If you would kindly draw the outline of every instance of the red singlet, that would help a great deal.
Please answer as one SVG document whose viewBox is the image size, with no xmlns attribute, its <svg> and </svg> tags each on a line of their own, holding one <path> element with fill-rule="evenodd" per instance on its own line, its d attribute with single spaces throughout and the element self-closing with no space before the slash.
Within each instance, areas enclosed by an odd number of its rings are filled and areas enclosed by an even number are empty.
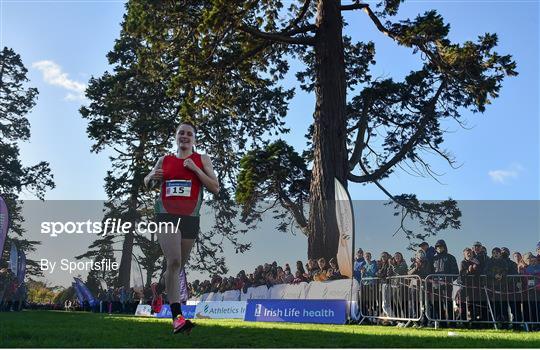
<svg viewBox="0 0 540 350">
<path fill-rule="evenodd" d="M 202 202 L 203 194 L 201 181 L 194 172 L 184 167 L 184 163 L 185 159 L 178 158 L 174 155 L 168 155 L 164 157 L 162 166 L 163 172 L 163 181 L 161 187 L 161 193 L 155 208 L 157 213 L 167 213 L 177 215 L 194 216 L 198 216 Z M 197 153 L 193 153 L 187 158 L 191 158 L 197 167 L 203 169 L 201 155 Z"/>
</svg>

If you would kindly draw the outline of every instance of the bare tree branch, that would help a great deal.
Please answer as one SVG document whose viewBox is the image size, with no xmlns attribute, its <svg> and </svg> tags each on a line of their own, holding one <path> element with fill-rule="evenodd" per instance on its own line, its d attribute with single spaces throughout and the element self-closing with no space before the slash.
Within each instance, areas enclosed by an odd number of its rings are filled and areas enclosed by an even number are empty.
<svg viewBox="0 0 540 350">
<path fill-rule="evenodd" d="M 259 38 L 276 42 L 280 42 L 292 44 L 303 45 L 315 45 L 315 38 L 310 36 L 298 37 L 291 37 L 290 35 L 281 33 L 271 33 L 263 32 L 258 29 L 246 25 L 242 25 L 239 29 L 256 37 Z M 310 26 L 307 27 L 311 28 Z"/>
<path fill-rule="evenodd" d="M 277 190 L 279 200 L 283 207 L 289 210 L 293 215 L 296 221 L 303 233 L 307 236 L 308 232 L 307 233 L 307 228 L 308 224 L 303 211 L 302 207 L 291 201 L 291 199 L 286 195 L 282 189 L 276 186 L 276 192 Z"/>
<path fill-rule="evenodd" d="M 368 124 L 368 120 L 367 116 L 369 109 L 368 104 L 365 104 L 359 122 L 358 120 L 359 129 L 357 135 L 353 152 L 349 160 L 349 170 L 352 171 L 360 160 L 362 155 L 365 143 L 364 140 Z"/>
<path fill-rule="evenodd" d="M 308 10 L 311 3 L 311 0 L 305 0 L 302 8 L 297 16 L 283 31 L 283 32 L 287 32 L 291 29 L 297 27 L 298 23 L 304 18 Z"/>
<path fill-rule="evenodd" d="M 393 39 L 399 42 L 400 40 L 399 36 L 395 33 L 386 28 L 379 19 L 372 11 L 368 5 L 362 8 L 367 14 L 373 22 L 379 31 Z M 426 55 L 431 61 L 433 63 L 442 71 L 441 69 L 444 65 L 439 57 L 436 57 L 433 52 L 429 51 L 423 42 L 415 40 L 414 44 L 418 47 L 418 49 Z M 445 75 L 447 73 L 441 72 Z"/>
<path fill-rule="evenodd" d="M 373 172 L 371 174 L 367 172 L 362 176 L 351 176 L 350 179 L 355 182 L 367 182 L 377 180 L 393 167 L 395 165 L 400 162 L 424 134 L 425 128 L 430 120 L 432 119 L 436 102 L 440 96 L 446 85 L 445 81 L 443 81 L 427 107 L 426 113 L 419 123 L 416 131 L 397 153 L 388 161 Z"/>
<path fill-rule="evenodd" d="M 344 5 L 340 6 L 340 10 L 343 11 L 355 10 L 359 9 L 363 9 L 369 6 L 368 4 L 360 3 L 354 3 L 356 4 Z"/>
</svg>

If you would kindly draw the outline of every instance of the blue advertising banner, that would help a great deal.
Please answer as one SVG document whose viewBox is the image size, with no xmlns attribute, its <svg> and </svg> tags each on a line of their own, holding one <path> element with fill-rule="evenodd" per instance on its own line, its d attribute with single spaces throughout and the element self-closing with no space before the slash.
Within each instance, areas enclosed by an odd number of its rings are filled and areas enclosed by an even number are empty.
<svg viewBox="0 0 540 350">
<path fill-rule="evenodd" d="M 185 318 L 189 319 L 193 319 L 195 315 L 195 311 L 196 305 L 181 305 L 182 313 Z M 159 313 L 155 315 L 158 318 L 172 318 L 172 314 L 171 312 L 170 305 L 168 304 L 164 304 L 161 309 Z"/>
<path fill-rule="evenodd" d="M 26 271 L 26 257 L 24 251 L 20 250 L 19 252 L 17 272 L 18 279 L 18 283 L 21 284 L 24 282 L 25 275 Z"/>
<path fill-rule="evenodd" d="M 346 320 L 347 300 L 302 300 L 298 299 L 292 300 L 279 300 L 253 299 L 248 301 L 244 321 L 267 322 L 280 322 L 334 324 L 345 324 Z"/>
<path fill-rule="evenodd" d="M 195 318 L 195 313 L 196 305 L 181 305 L 182 313 L 183 314 L 185 318 L 191 319 Z"/>
<path fill-rule="evenodd" d="M 74 278 L 75 282 L 84 299 L 86 299 L 91 307 L 94 307 L 97 303 L 91 292 L 81 280 L 75 277 Z"/>
<path fill-rule="evenodd" d="M 80 304 L 83 305 L 84 299 L 83 295 L 80 289 L 79 288 L 78 284 L 76 282 L 72 282 L 72 286 L 74 289 L 76 293 L 77 298 Z"/>
</svg>

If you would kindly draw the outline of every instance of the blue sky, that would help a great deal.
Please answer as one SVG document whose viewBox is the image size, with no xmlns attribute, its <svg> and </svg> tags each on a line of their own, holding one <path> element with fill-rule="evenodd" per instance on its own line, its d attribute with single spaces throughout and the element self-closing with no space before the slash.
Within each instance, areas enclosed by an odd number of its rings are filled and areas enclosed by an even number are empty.
<svg viewBox="0 0 540 350">
<path fill-rule="evenodd" d="M 452 170 L 441 160 L 434 160 L 434 169 L 444 174 L 440 179 L 442 185 L 429 178 L 415 178 L 399 172 L 383 183 L 395 193 L 416 193 L 423 199 L 440 199 L 450 197 L 461 199 L 539 199 L 539 192 L 538 51 L 538 1 L 514 1 L 510 10 L 507 2 L 493 1 L 411 1 L 403 3 L 399 18 L 411 17 L 432 8 L 436 8 L 451 25 L 451 39 L 458 42 L 475 38 L 485 32 L 497 32 L 500 40 L 499 53 L 511 53 L 517 62 L 520 76 L 505 80 L 500 97 L 481 115 L 465 114 L 472 130 L 464 130 L 455 125 L 447 125 L 455 133 L 447 135 L 445 146 L 454 153 L 462 167 L 458 170 Z M 32 127 L 31 142 L 21 144 L 23 162 L 28 165 L 41 160 L 50 161 L 58 188 L 48 193 L 47 199 L 104 199 L 103 178 L 108 167 L 107 152 L 97 155 L 89 153 L 90 143 L 85 132 L 86 123 L 78 113 L 81 92 L 91 75 L 98 76 L 108 68 L 105 55 L 110 50 L 119 31 L 124 8 L 121 1 L 3 1 L 1 22 L 2 32 L 2 45 L 10 47 L 20 54 L 29 71 L 30 85 L 38 87 L 40 93 L 37 105 L 29 115 Z M 421 64 L 420 57 L 412 55 L 410 50 L 396 46 L 392 41 L 377 31 L 363 12 L 347 12 L 345 18 L 350 25 L 345 31 L 358 40 L 374 40 L 377 51 L 377 64 L 372 70 L 374 76 L 391 76 L 398 79 Z M 287 139 L 298 149 L 305 147 L 304 135 L 311 118 L 314 105 L 314 97 L 299 90 L 291 103 L 287 123 L 292 130 Z M 354 199 L 384 199 L 384 195 L 375 186 L 361 186 L 352 184 L 350 190 Z M 293 62 L 290 76 L 284 83 L 288 86 L 294 84 L 292 72 L 300 67 Z"/>
<path fill-rule="evenodd" d="M 449 197 L 462 200 L 540 200 L 539 180 L 539 63 L 539 3 L 534 1 L 407 1 L 402 5 L 399 18 L 413 17 L 430 9 L 436 9 L 451 25 L 450 38 L 456 42 L 475 39 L 486 32 L 496 32 L 499 36 L 498 52 L 502 54 L 512 53 L 518 65 L 519 76 L 505 81 L 499 98 L 481 115 L 464 114 L 472 130 L 462 130 L 456 125 L 447 125 L 454 132 L 447 135 L 445 145 L 457 158 L 462 167 L 454 171 L 441 160 L 433 161 L 436 171 L 446 173 L 440 179 L 442 185 L 429 178 L 417 178 L 398 172 L 382 183 L 394 193 L 416 193 L 420 199 L 443 199 Z M 108 69 L 106 55 L 119 33 L 124 7 L 123 2 L 114 1 L 1 1 L 0 25 L 2 46 L 10 47 L 20 54 L 29 72 L 31 86 L 37 87 L 40 93 L 36 106 L 29 115 L 32 135 L 30 142 L 21 143 L 21 157 L 25 166 L 44 160 L 50 161 L 57 188 L 47 193 L 46 199 L 104 199 L 103 179 L 109 166 L 108 153 L 90 154 L 90 142 L 86 135 L 86 124 L 77 111 L 82 102 L 80 96 L 90 76 L 98 76 Z M 402 77 L 410 70 L 418 68 L 422 61 L 408 49 L 398 47 L 388 38 L 378 32 L 363 12 L 350 12 L 344 16 L 349 26 L 345 30 L 355 40 L 375 41 L 377 65 L 372 69 L 373 76 Z M 304 135 L 311 120 L 314 107 L 314 97 L 298 90 L 285 121 L 292 131 L 287 140 L 300 151 L 305 146 Z M 350 184 L 349 189 L 354 200 L 385 199 L 385 195 L 372 185 L 364 186 Z M 292 71 L 284 84 L 290 87 L 294 82 L 292 73 L 300 67 L 293 61 Z M 526 241 L 538 240 L 539 233 L 530 232 Z M 20 198 L 33 198 L 28 194 L 22 193 Z"/>
</svg>

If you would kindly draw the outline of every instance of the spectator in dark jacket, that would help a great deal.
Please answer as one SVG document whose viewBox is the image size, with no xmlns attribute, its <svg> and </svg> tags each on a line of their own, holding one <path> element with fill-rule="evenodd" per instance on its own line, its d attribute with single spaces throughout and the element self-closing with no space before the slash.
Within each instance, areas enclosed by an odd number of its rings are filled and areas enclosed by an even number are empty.
<svg viewBox="0 0 540 350">
<path fill-rule="evenodd" d="M 314 280 L 314 276 L 320 272 L 319 267 L 318 269 L 318 264 L 317 260 L 313 259 L 309 259 L 307 265 L 307 279 L 308 277 L 309 281 L 313 281 Z"/>
<path fill-rule="evenodd" d="M 331 280 L 335 280 L 340 279 L 342 278 L 337 261 L 335 258 L 331 258 L 329 262 L 330 266 L 330 267 L 327 272 L 328 274 L 328 279 Z"/>
<path fill-rule="evenodd" d="M 518 290 L 518 285 L 522 282 L 517 276 L 519 273 L 518 264 L 510 259 L 510 250 L 506 247 L 501 247 L 501 253 L 502 257 L 505 261 L 508 267 L 508 274 L 513 276 L 507 277 L 507 281 L 506 285 L 508 289 L 508 299 L 513 321 L 521 322 L 523 318 L 522 312 L 522 308 L 520 303 L 520 299 L 516 293 Z"/>
<path fill-rule="evenodd" d="M 303 262 L 299 260 L 299 261 L 296 262 L 296 269 L 295 274 L 296 276 L 296 272 L 300 272 L 303 276 L 307 273 L 306 272 L 303 265 Z"/>
<path fill-rule="evenodd" d="M 516 275 L 518 274 L 518 270 L 517 265 L 515 262 L 510 259 L 510 252 L 509 248 L 505 247 L 501 247 L 501 255 L 508 267 L 508 274 L 511 275 Z"/>
<path fill-rule="evenodd" d="M 458 276 L 442 276 L 434 280 L 433 289 L 434 296 L 433 301 L 434 315 L 443 319 L 453 319 L 453 305 L 452 301 L 453 287 L 453 282 Z M 448 253 L 447 245 L 444 240 L 438 240 L 435 245 L 437 253 L 434 258 L 433 263 L 433 274 L 450 275 L 457 275 L 459 272 L 457 262 L 454 256 Z M 441 326 L 446 326 L 446 323 L 441 322 Z"/>
<path fill-rule="evenodd" d="M 379 260 L 380 266 L 376 272 L 376 276 L 380 278 L 386 278 L 392 276 L 392 272 L 389 260 L 390 260 L 390 254 L 387 252 L 382 252 L 380 258 L 380 262 Z"/>
<path fill-rule="evenodd" d="M 460 268 L 460 281 L 461 287 L 459 291 L 460 300 L 460 320 L 473 320 L 475 321 L 483 316 L 479 313 L 479 309 L 474 303 L 480 301 L 480 293 L 481 289 L 480 284 L 480 263 L 474 256 L 472 249 L 466 247 L 463 252 L 464 259 L 461 261 Z M 470 318 L 466 316 L 468 311 Z"/>
<path fill-rule="evenodd" d="M 407 275 L 408 269 L 407 264 L 405 261 L 401 252 L 397 252 L 394 254 L 394 258 L 391 264 L 392 274 L 393 275 Z"/>
<path fill-rule="evenodd" d="M 510 319 L 507 311 L 508 307 L 508 303 L 506 300 L 506 296 L 508 292 L 506 276 L 509 274 L 509 266 L 502 256 L 500 248 L 496 247 L 492 249 L 492 256 L 488 261 L 485 272 L 487 276 L 487 287 L 490 294 L 490 298 L 494 311 L 496 321 L 506 322 Z"/>
<path fill-rule="evenodd" d="M 469 248 L 465 248 L 463 252 L 464 254 L 464 258 L 461 262 L 460 269 L 460 275 L 462 278 L 462 283 L 469 284 L 471 283 L 465 281 L 468 280 L 464 277 L 471 276 L 476 276 L 476 277 L 480 275 L 480 264 L 478 260 L 474 256 L 473 250 Z"/>
<path fill-rule="evenodd" d="M 489 279 L 493 279 L 497 287 L 495 288 L 499 289 L 503 279 L 509 273 L 509 267 L 502 255 L 501 249 L 497 247 L 492 249 L 492 257 L 488 261 L 485 272 Z"/>
<path fill-rule="evenodd" d="M 429 262 L 427 258 L 426 253 L 423 249 L 419 249 L 416 253 L 410 268 L 408 271 L 408 275 L 415 275 L 419 276 L 421 280 L 417 279 L 411 279 L 409 289 L 410 287 L 409 299 L 413 305 L 420 303 L 419 299 L 421 294 L 423 291 L 422 282 L 426 277 L 432 273 L 432 263 Z M 412 308 L 412 316 L 415 317 L 421 316 L 420 324 L 427 326 L 427 320 L 425 316 L 425 310 L 420 309 Z M 421 312 L 421 315 L 417 314 Z"/>
<path fill-rule="evenodd" d="M 457 262 L 454 256 L 448 253 L 448 249 L 444 240 L 438 240 L 435 246 L 437 253 L 434 258 L 433 263 L 433 274 L 458 274 L 459 272 Z"/>
<path fill-rule="evenodd" d="M 436 253 L 436 251 L 434 247 L 430 246 L 429 245 L 427 242 L 422 242 L 419 246 L 419 248 L 423 250 L 425 253 L 427 261 L 431 264 Z"/>
<path fill-rule="evenodd" d="M 291 283 L 294 279 L 295 278 L 291 271 L 291 269 L 289 265 L 287 264 L 284 270 L 284 278 L 283 276 L 284 283 Z"/>
<path fill-rule="evenodd" d="M 473 245 L 473 250 L 474 254 L 473 257 L 479 262 L 480 266 L 479 265 L 480 270 L 480 274 L 484 274 L 486 266 L 488 259 L 488 257 L 484 250 L 484 248 L 481 243 L 477 241 Z"/>
</svg>

